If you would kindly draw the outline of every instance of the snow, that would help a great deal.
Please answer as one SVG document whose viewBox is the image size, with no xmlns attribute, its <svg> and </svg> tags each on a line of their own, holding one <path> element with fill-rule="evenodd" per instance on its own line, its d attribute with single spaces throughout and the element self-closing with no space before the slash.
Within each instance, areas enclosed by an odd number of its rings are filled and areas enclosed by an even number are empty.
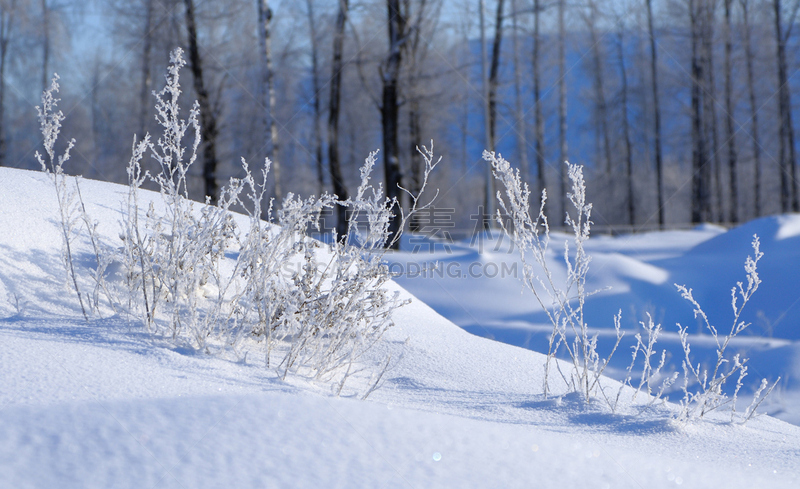
<svg viewBox="0 0 800 489">
<path fill-rule="evenodd" d="M 445 317 L 465 304 L 496 333 L 515 327 L 527 332 L 533 327 L 530 304 L 513 277 L 399 279 L 423 301 L 392 283 L 412 303 L 395 313 L 396 324 L 374 355 L 390 353 L 397 359 L 382 386 L 365 401 L 358 401 L 364 386 L 354 383 L 337 399 L 330 386 L 293 375 L 283 382 L 257 358 L 240 360 L 178 348 L 118 316 L 84 322 L 74 296 L 65 286 L 52 184 L 40 173 L 0 168 L 0 300 L 0 358 L 0 487 L 171 487 L 182 488 L 223 487 L 455 487 L 797 487 L 800 482 L 800 428 L 765 415 L 742 426 L 715 415 L 703 422 L 679 424 L 654 411 L 635 415 L 613 414 L 597 405 L 586 406 L 574 396 L 544 399 L 541 394 L 544 357 L 537 352 L 471 335 Z M 702 251 L 702 245 L 725 236 L 719 229 L 666 233 L 662 239 L 596 240 L 593 284 L 603 285 L 607 279 L 629 289 L 605 291 L 594 300 L 630 297 L 636 292 L 667 287 L 676 272 L 664 262 Z M 118 243 L 120 210 L 126 189 L 108 184 L 82 180 L 81 189 L 89 212 L 107 243 Z M 433 258 L 464 264 L 515 263 L 515 255 L 461 243 L 447 253 L 442 250 L 392 258 L 421 263 Z M 775 372 L 800 358 L 794 338 L 759 338 L 763 360 Z M 90 264 L 90 246 L 78 239 L 75 255 Z"/>
<path fill-rule="evenodd" d="M 622 311 L 622 325 L 626 335 L 607 373 L 621 380 L 630 362 L 629 351 L 640 328 L 639 321 L 647 321 L 649 313 L 655 322 L 662 324 L 664 331 L 656 347 L 667 350 L 667 372 L 680 370 L 683 353 L 678 336 L 677 323 L 688 326 L 694 361 L 708 364 L 716 359 L 716 346 L 693 315 L 692 308 L 676 291 L 675 284 L 689 286 L 715 326 L 722 331 L 729 330 L 733 319 L 730 292 L 737 282 L 745 280 L 744 260 L 754 252 L 751 245 L 754 234 L 759 236 L 764 256 L 757 266 L 762 283 L 741 318 L 752 325 L 733 344 L 735 350 L 750 358 L 748 382 L 755 387 L 762 377 L 772 381 L 781 377 L 778 389 L 764 406 L 769 413 L 789 422 L 800 424 L 800 308 L 800 292 L 796 278 L 800 272 L 800 214 L 760 218 L 727 231 L 719 226 L 706 225 L 687 231 L 668 231 L 619 236 L 595 236 L 585 244 L 592 260 L 587 280 L 587 290 L 598 292 L 586 300 L 586 321 L 600 336 L 601 351 L 609 352 L 614 340 L 613 316 Z M 447 243 L 433 240 L 424 253 L 410 253 L 410 243 L 404 243 L 404 250 L 392 257 L 396 270 L 414 270 L 414 264 L 439 263 L 442 274 L 401 274 L 395 279 L 401 286 L 421 297 L 438 312 L 468 331 L 478 335 L 536 351 L 546 351 L 551 327 L 532 294 L 523 288 L 516 273 L 490 275 L 475 273 L 466 280 L 447 271 L 468 270 L 473 263 L 497 263 L 507 270 L 522 266 L 507 237 L 484 235 L 480 238 Z M 556 281 L 562 280 L 566 272 L 563 262 L 563 243 L 569 236 L 553 232 L 548 258 Z M 482 265 L 474 269 L 480 271 L 486 268 Z"/>
</svg>

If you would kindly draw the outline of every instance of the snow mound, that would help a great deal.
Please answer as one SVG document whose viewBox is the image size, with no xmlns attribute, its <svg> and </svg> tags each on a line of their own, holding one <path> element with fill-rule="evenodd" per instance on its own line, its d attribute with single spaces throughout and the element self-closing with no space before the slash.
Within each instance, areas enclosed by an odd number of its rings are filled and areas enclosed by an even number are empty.
<svg viewBox="0 0 800 489">
<path fill-rule="evenodd" d="M 104 488 L 109 487 L 386 487 L 640 487 L 797 487 L 800 482 L 800 428 L 763 416 L 741 427 L 712 416 L 709 422 L 679 426 L 654 412 L 623 416 L 570 397 L 543 399 L 543 355 L 468 334 L 395 284 L 390 285 L 413 302 L 395 313 L 396 327 L 390 330 L 376 355 L 391 353 L 395 361 L 382 386 L 366 402 L 355 401 L 360 385 L 346 389 L 342 398 L 333 397 L 330 386 L 297 376 L 282 381 L 257 358 L 233 360 L 178 348 L 118 316 L 85 322 L 63 278 L 55 199 L 49 182 L 42 174 L 0 168 L 0 287 L 9 299 L 0 309 L 0 487 Z M 100 223 L 98 231 L 109 244 L 118 243 L 123 187 L 84 180 L 82 190 L 89 214 Z M 620 272 L 649 281 L 659 277 L 653 269 L 618 260 Z M 76 243 L 76 256 L 89 252 L 87 246 Z"/>
<path fill-rule="evenodd" d="M 688 254 L 716 253 L 747 254 L 752 254 L 751 244 L 754 234 L 759 237 L 763 251 L 767 254 L 783 255 L 795 248 L 798 243 L 792 240 L 800 238 L 800 214 L 785 214 L 782 215 L 763 217 L 735 227 L 694 247 Z"/>
</svg>

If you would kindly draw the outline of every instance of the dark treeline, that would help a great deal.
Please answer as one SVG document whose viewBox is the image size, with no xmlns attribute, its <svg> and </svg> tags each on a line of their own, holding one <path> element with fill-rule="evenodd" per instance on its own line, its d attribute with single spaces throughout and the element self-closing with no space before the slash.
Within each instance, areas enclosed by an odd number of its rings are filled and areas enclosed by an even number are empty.
<svg viewBox="0 0 800 489">
<path fill-rule="evenodd" d="M 493 190 L 480 152 L 492 148 L 519 166 L 534 193 L 547 186 L 551 221 L 561 223 L 565 199 L 563 159 L 586 165 L 595 223 L 649 228 L 699 222 L 735 223 L 771 213 L 798 211 L 796 136 L 799 38 L 795 25 L 800 0 L 359 0 L 0 0 L 0 165 L 35 169 L 33 153 L 41 144 L 34 106 L 55 71 L 61 76 L 65 138 L 77 139 L 69 172 L 123 183 L 134 134 L 156 133 L 152 91 L 162 88 L 170 51 L 180 45 L 188 62 L 182 78 L 186 111 L 195 99 L 202 107 L 203 141 L 192 177 L 196 197 L 215 196 L 220 185 L 240 174 L 240 156 L 255 166 L 267 156 L 273 161 L 273 195 L 335 193 L 345 198 L 358 184 L 358 167 L 369 152 L 379 147 L 385 188 L 402 199 L 397 184 L 412 191 L 420 187 L 421 164 L 415 148 L 435 139 L 435 152 L 445 158 L 432 184 L 440 189 L 439 207 L 455 209 L 452 220 L 459 229 L 479 228 L 480 209 L 491 206 Z"/>
</svg>

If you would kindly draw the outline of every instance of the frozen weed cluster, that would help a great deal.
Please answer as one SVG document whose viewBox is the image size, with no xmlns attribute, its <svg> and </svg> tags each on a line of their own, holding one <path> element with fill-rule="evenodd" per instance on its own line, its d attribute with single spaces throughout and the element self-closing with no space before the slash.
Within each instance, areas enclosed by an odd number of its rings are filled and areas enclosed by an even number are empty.
<svg viewBox="0 0 800 489">
<path fill-rule="evenodd" d="M 59 89 L 58 81 L 59 77 L 55 75 L 51 82 L 50 88 L 43 93 L 41 106 L 36 106 L 47 159 L 37 151 L 34 156 L 39 162 L 44 173 L 48 175 L 53 183 L 58 203 L 60 218 L 60 232 L 62 243 L 62 260 L 67 276 L 67 284 L 75 290 L 84 318 L 89 319 L 85 303 L 85 295 L 81 292 L 76 275 L 72 250 L 72 244 L 77 236 L 78 206 L 76 198 L 77 192 L 67 185 L 67 177 L 63 170 L 63 165 L 70 159 L 70 153 L 76 141 L 70 140 L 63 154 L 56 156 L 55 151 L 55 144 L 59 135 L 62 123 L 65 117 L 61 111 L 55 111 L 59 100 L 53 96 Z"/>
<path fill-rule="evenodd" d="M 717 358 L 711 373 L 699 364 L 693 364 L 690 354 L 691 350 L 688 340 L 688 327 L 678 326 L 684 354 L 682 365 L 684 374 L 683 397 L 681 404 L 680 419 L 702 418 L 705 414 L 727 404 L 731 405 L 731 421 L 735 417 L 737 396 L 747 372 L 746 359 L 737 354 L 730 359 L 726 358 L 725 353 L 732 339 L 751 325 L 741 320 L 742 311 L 761 283 L 757 270 L 757 263 L 762 257 L 759 238 L 755 235 L 752 244 L 754 255 L 747 257 L 744 268 L 747 275 L 747 287 L 741 282 L 731 289 L 731 301 L 734 317 L 730 330 L 723 336 L 712 324 L 700 305 L 693 297 L 692 290 L 682 285 L 675 284 L 682 297 L 691 303 L 694 309 L 695 318 L 701 318 L 703 325 L 710 333 L 717 347 Z M 742 416 L 743 421 L 747 421 L 755 414 L 755 410 L 771 392 L 780 380 L 780 376 L 770 387 L 764 378 L 755 394 L 752 402 Z M 722 390 L 726 382 L 736 374 L 737 380 L 733 395 L 730 399 Z M 690 385 L 697 385 L 696 392 L 689 389 Z M 740 297 L 742 302 L 738 304 Z"/>
<path fill-rule="evenodd" d="M 655 382 L 660 378 L 660 373 L 665 364 L 667 350 L 662 350 L 658 364 L 654 367 L 652 361 L 657 352 L 654 347 L 657 340 L 662 331 L 661 324 L 654 324 L 651 314 L 647 313 L 647 322 L 639 322 L 647 336 L 645 340 L 640 332 L 635 335 L 636 343 L 632 348 L 631 362 L 626 371 L 626 375 L 619 388 L 612 407 L 613 412 L 617 410 L 622 393 L 626 386 L 633 387 L 632 372 L 638 357 L 642 356 L 642 371 L 637 385 L 631 399 L 631 403 L 635 402 L 638 395 L 644 390 L 649 400 L 646 406 L 651 406 L 661 399 L 666 390 L 671 387 L 677 379 L 678 373 L 676 372 L 664 379 L 654 395 Z"/>
<path fill-rule="evenodd" d="M 234 225 L 229 209 L 237 202 L 240 186 L 235 182 L 223 189 L 217 206 L 198 206 L 188 198 L 187 175 L 196 158 L 200 141 L 199 108 L 195 102 L 187 120 L 180 119 L 180 96 L 179 72 L 184 63 L 180 51 L 172 54 L 166 85 L 156 96 L 156 117 L 164 132 L 154 144 L 149 135 L 134 144 L 128 167 L 129 192 L 121 237 L 124 245 L 122 262 L 127 286 L 129 311 L 142 318 L 148 331 L 167 333 L 174 341 L 187 335 L 193 347 L 204 348 L 209 338 L 221 336 L 222 332 L 215 330 L 226 311 L 212 305 L 224 296 L 226 285 L 220 272 L 221 260 L 234 237 Z M 162 205 L 157 207 L 152 201 L 146 210 L 140 208 L 139 188 L 149 178 L 160 187 Z M 160 171 L 154 176 L 142 171 L 141 161 L 148 153 L 157 163 Z M 193 136 L 191 151 L 188 155 L 182 141 L 190 129 Z M 205 298 L 212 299 L 206 308 L 202 303 Z"/>
<path fill-rule="evenodd" d="M 544 209 L 547 195 L 543 189 L 538 214 L 534 219 L 530 211 L 530 192 L 528 186 L 506 160 L 492 152 L 485 151 L 482 157 L 492 165 L 495 177 L 504 185 L 504 196 L 499 190 L 497 196 L 501 208 L 511 219 L 503 220 L 498 212 L 498 221 L 518 249 L 523 265 L 523 283 L 531 291 L 552 324 L 546 360 L 543 390 L 545 397 L 551 394 L 550 379 L 554 368 L 570 390 L 581 394 L 587 404 L 593 399 L 603 399 L 611 411 L 618 411 L 623 390 L 632 388 L 630 404 L 634 404 L 639 394 L 644 392 L 647 398 L 644 404 L 651 407 L 679 378 L 678 371 L 666 376 L 662 374 L 667 352 L 662 350 L 659 357 L 655 344 L 663 329 L 650 318 L 641 324 L 646 337 L 637 332 L 630 365 L 615 397 L 608 396 L 601 384 L 602 374 L 618 347 L 624 334 L 620 328 L 621 312 L 614 317 L 616 340 L 608 356 L 602 358 L 597 350 L 597 334 L 591 334 L 584 318 L 585 300 L 594 292 L 586 291 L 586 278 L 591 257 L 585 252 L 584 245 L 590 234 L 591 204 L 586 203 L 582 166 L 567 163 L 572 192 L 568 195 L 575 216 L 567 212 L 565 222 L 572 232 L 572 238 L 565 241 L 563 259 L 566 266 L 566 277 L 563 282 L 557 281 L 548 263 L 550 232 Z M 676 285 L 680 294 L 693 305 L 695 316 L 701 318 L 717 345 L 715 365 L 711 371 L 692 361 L 687 328 L 678 324 L 683 353 L 683 395 L 676 418 L 683 421 L 703 418 L 705 414 L 726 405 L 730 405 L 731 421 L 736 417 L 736 399 L 747 371 L 746 357 L 725 355 L 731 340 L 750 325 L 741 320 L 742 311 L 760 284 L 756 265 L 763 255 L 760 251 L 758 237 L 753 238 L 754 257 L 746 258 L 747 286 L 740 282 L 731 290 L 734 319 L 729 332 L 722 336 L 693 297 L 691 289 Z M 743 422 L 749 420 L 780 379 L 770 386 L 764 378 L 751 404 L 739 419 Z M 732 398 L 723 392 L 724 384 L 735 375 L 737 379 Z M 562 348 L 570 366 L 566 373 L 557 358 Z M 633 379 L 633 368 L 641 357 L 641 374 L 637 383 Z"/>
<path fill-rule="evenodd" d="M 591 336 L 584 315 L 585 300 L 590 295 L 586 290 L 586 277 L 591 259 L 584 249 L 584 243 L 589 238 L 591 223 L 591 204 L 586 203 L 582 166 L 568 164 L 568 174 L 572 184 L 572 191 L 568 197 L 575 210 L 574 218 L 567 213 L 566 224 L 572 229 L 574 249 L 570 254 L 569 241 L 565 241 L 564 260 L 567 270 L 565 284 L 558 283 L 548 265 L 547 256 L 550 242 L 549 227 L 544 210 L 547 192 L 543 190 L 538 215 L 533 219 L 530 212 L 530 192 L 527 184 L 522 182 L 519 172 L 512 169 L 510 163 L 495 153 L 484 151 L 483 158 L 492 164 L 495 177 L 499 179 L 505 188 L 505 200 L 498 191 L 499 206 L 510 216 L 510 225 L 498 217 L 498 221 L 517 247 L 523 264 L 523 281 L 533 294 L 553 326 L 549 339 L 543 390 L 546 397 L 550 393 L 549 378 L 554 367 L 563 380 L 573 390 L 582 394 L 587 402 L 598 395 L 604 395 L 600 381 L 604 370 L 622 338 L 619 315 L 614 318 L 616 333 L 616 342 L 609 356 L 601 359 L 597 351 L 597 335 Z M 563 347 L 571 363 L 570 370 L 566 373 L 555 360 L 558 352 Z M 528 255 L 533 256 L 533 262 L 529 261 Z"/>
<path fill-rule="evenodd" d="M 262 351 L 266 365 L 284 378 L 291 372 L 330 383 L 339 395 L 348 379 L 357 374 L 369 375 L 364 398 L 378 387 L 392 357 L 365 362 L 365 354 L 373 348 L 392 325 L 392 312 L 407 302 L 384 287 L 392 276 L 383 258 L 390 239 L 389 222 L 397 202 L 384 196 L 381 186 L 372 186 L 370 178 L 378 152 L 370 154 L 361 170 L 361 183 L 354 197 L 343 202 L 328 194 L 304 199 L 289 193 L 275 213 L 266 199 L 270 161 L 266 160 L 258 179 L 243 158 L 244 178 L 232 180 L 224 187 L 216 205 L 194 203 L 188 197 L 187 175 L 196 158 L 200 140 L 199 108 L 196 102 L 185 119 L 180 119 L 180 71 L 185 63 L 180 49 L 173 51 L 165 87 L 156 94 L 156 118 L 164 131 L 155 143 L 149 135 L 133 143 L 128 169 L 129 182 L 127 200 L 123 204 L 121 247 L 101 246 L 95 228 L 82 206 L 74 205 L 74 193 L 69 193 L 62 169 L 65 156 L 51 166 L 60 204 L 67 254 L 63 260 L 82 302 L 69 245 L 76 236 L 76 215 L 82 215 L 97 256 L 98 268 L 90 273 L 97 284 L 95 296 L 105 295 L 111 307 L 141 321 L 147 330 L 181 345 L 205 351 L 231 351 L 242 361 L 252 351 Z M 306 236 L 309 229 L 319 229 L 321 211 L 336 206 L 345 206 L 352 216 L 347 236 L 336 236 L 327 246 Z M 43 95 L 42 126 L 49 155 L 53 162 L 52 148 L 63 114 L 55 114 L 57 83 Z M 431 148 L 419 150 L 426 163 L 422 191 L 427 187 L 428 176 L 437 164 Z M 419 195 L 411 195 L 411 209 L 400 216 L 403 225 L 417 212 L 433 204 L 419 204 Z M 118 263 L 120 287 L 112 287 L 106 280 L 106 269 L 111 262 Z M 150 180 L 160 188 L 160 199 L 150 200 L 142 195 L 141 186 Z M 141 168 L 146 155 L 159 164 L 155 176 Z M 234 217 L 233 206 L 243 208 L 247 216 Z M 184 146 L 184 138 L 193 137 L 190 148 Z"/>
</svg>

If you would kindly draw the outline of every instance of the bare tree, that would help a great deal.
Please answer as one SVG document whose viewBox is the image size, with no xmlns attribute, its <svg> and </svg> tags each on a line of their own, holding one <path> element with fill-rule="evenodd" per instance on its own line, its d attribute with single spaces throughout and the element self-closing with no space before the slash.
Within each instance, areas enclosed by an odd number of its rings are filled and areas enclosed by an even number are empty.
<svg viewBox="0 0 800 489">
<path fill-rule="evenodd" d="M 198 45 L 198 38 L 196 25 L 194 0 L 184 0 L 186 9 L 186 17 L 189 51 L 189 63 L 193 76 L 194 87 L 200 108 L 201 130 L 201 140 L 203 163 L 204 194 L 212 203 L 216 204 L 218 196 L 218 186 L 216 178 L 217 167 L 216 140 L 218 133 L 216 117 L 205 82 L 202 63 Z"/>
<path fill-rule="evenodd" d="M 424 41 L 423 32 L 426 28 L 425 21 L 430 20 L 434 23 L 430 31 L 435 31 L 442 3 L 441 0 L 435 0 L 431 3 L 426 0 L 419 0 L 416 4 L 416 11 L 412 14 L 409 6 L 407 13 L 409 20 L 413 17 L 413 21 L 408 25 L 409 39 L 407 43 L 407 77 L 405 94 L 408 106 L 409 146 L 409 160 L 410 180 L 404 185 L 414 195 L 419 194 L 422 188 L 424 174 L 423 162 L 417 150 L 425 144 L 422 138 L 422 109 L 421 102 L 424 96 L 420 82 L 424 75 L 425 62 L 428 52 L 428 43 Z M 409 222 L 409 228 L 414 231 L 418 231 L 421 225 L 420 221 L 421 215 L 413 215 Z"/>
<path fill-rule="evenodd" d="M 258 8 L 259 29 L 261 48 L 264 63 L 263 70 L 262 97 L 263 104 L 266 108 L 265 125 L 267 129 L 269 141 L 269 148 L 267 154 L 271 161 L 271 170 L 274 181 L 274 189 L 275 199 L 280 202 L 282 200 L 281 169 L 279 150 L 278 130 L 275 117 L 276 103 L 272 54 L 271 29 L 272 11 L 267 0 L 257 0 Z"/>
<path fill-rule="evenodd" d="M 731 25 L 731 6 L 732 0 L 724 0 L 725 20 L 724 36 L 725 40 L 725 50 L 724 67 L 725 87 L 726 135 L 729 175 L 730 211 L 728 220 L 732 223 L 738 222 L 738 197 L 737 156 L 734 125 L 734 109 L 732 99 L 733 84 L 732 75 L 732 48 Z"/>
<path fill-rule="evenodd" d="M 47 0 L 41 0 L 42 20 L 42 92 L 48 89 L 50 76 L 49 69 L 50 45 L 50 35 L 51 31 L 50 20 L 50 9 L 47 3 Z"/>
<path fill-rule="evenodd" d="M 709 148 L 710 156 L 713 162 L 713 185 L 717 222 L 724 222 L 725 218 L 723 204 L 722 164 L 720 158 L 719 135 L 718 131 L 716 103 L 717 99 L 714 62 L 714 32 L 717 4 L 717 0 L 700 0 L 701 18 L 700 22 L 701 34 L 701 62 L 704 66 L 703 72 L 704 76 L 702 92 L 704 127 L 706 132 L 705 141 Z"/>
<path fill-rule="evenodd" d="M 705 78 L 701 52 L 703 40 L 703 30 L 704 12 L 701 4 L 702 0 L 689 0 L 690 39 L 691 45 L 691 80 L 692 144 L 692 181 L 691 222 L 696 223 L 708 222 L 711 218 L 710 177 L 706 139 L 704 109 L 707 104 L 703 104 L 704 94 L 703 90 Z"/>
<path fill-rule="evenodd" d="M 494 144 L 492 137 L 490 98 L 488 76 L 488 59 L 485 30 L 485 5 L 484 0 L 479 0 L 479 22 L 481 53 L 481 81 L 482 87 L 484 131 L 485 143 L 486 148 L 491 150 Z M 482 219 L 483 229 L 491 229 L 494 212 L 494 180 L 491 167 L 487 165 L 485 171 L 484 213 L 486 214 Z"/>
<path fill-rule="evenodd" d="M 517 143 L 517 149 L 521 170 L 526 180 L 530 178 L 530 172 L 528 160 L 527 143 L 527 126 L 525 114 L 523 109 L 522 84 L 522 70 L 519 52 L 519 40 L 520 34 L 518 18 L 520 14 L 518 9 L 517 0 L 512 0 L 511 6 L 512 12 L 512 48 L 514 72 L 515 106 L 515 122 L 516 126 L 515 130 Z"/>
<path fill-rule="evenodd" d="M 499 73 L 501 50 L 503 31 L 503 18 L 504 0 L 497 0 L 495 22 L 494 41 L 492 47 L 492 54 L 488 82 L 489 149 L 489 151 L 495 151 L 496 141 L 497 109 L 497 92 L 499 81 Z"/>
<path fill-rule="evenodd" d="M 41 51 L 41 76 L 42 92 L 49 88 L 52 75 L 51 66 L 51 59 L 54 53 L 54 48 L 57 49 L 65 43 L 64 37 L 69 37 L 70 29 L 64 27 L 68 16 L 64 15 L 69 11 L 74 16 L 79 15 L 85 6 L 83 2 L 72 0 L 39 0 L 39 11 L 41 15 L 41 28 L 36 28 L 35 32 L 40 33 Z M 18 14 L 28 10 L 29 15 L 34 15 L 36 8 L 34 0 L 22 0 L 17 2 Z"/>
<path fill-rule="evenodd" d="M 485 0 L 479 0 L 479 18 L 481 53 L 481 74 L 483 90 L 483 96 L 485 148 L 489 151 L 494 151 L 496 142 L 497 94 L 497 88 L 499 81 L 500 51 L 502 39 L 502 27 L 504 0 L 497 0 L 496 9 L 494 39 L 492 50 L 491 64 L 488 60 L 485 23 Z M 484 215 L 482 219 L 483 228 L 488 230 L 494 227 L 495 199 L 495 184 L 491 166 L 487 164 L 485 172 Z"/>
<path fill-rule="evenodd" d="M 339 157 L 339 115 L 340 111 L 343 62 L 344 31 L 348 13 L 349 5 L 348 0 L 339 0 L 339 6 L 334 33 L 331 69 L 328 128 L 328 145 L 329 165 L 334 193 L 338 199 L 343 201 L 348 199 L 348 193 L 342 175 Z M 336 232 L 340 238 L 346 236 L 348 224 L 345 206 L 337 206 L 337 213 Z"/>
<path fill-rule="evenodd" d="M 561 208 L 562 216 L 568 207 L 568 198 L 567 194 L 568 182 L 568 176 L 565 163 L 568 159 L 567 126 L 566 74 L 566 60 L 565 49 L 566 39 L 565 18 L 566 0 L 558 0 L 558 70 L 559 100 L 558 109 L 559 131 L 559 160 L 558 169 L 560 177 L 560 194 L 562 206 Z"/>
<path fill-rule="evenodd" d="M 598 35 L 597 24 L 600 14 L 597 4 L 594 0 L 588 0 L 588 10 L 583 17 L 589 32 L 592 57 L 592 65 L 595 106 L 595 117 L 596 129 L 595 134 L 599 151 L 601 146 L 604 162 L 603 168 L 606 174 L 610 174 L 612 170 L 611 146 L 609 129 L 607 100 L 605 95 L 603 61 L 601 50 L 601 40 Z M 601 151 L 597 155 L 599 161 Z"/>
<path fill-rule="evenodd" d="M 6 162 L 6 151 L 5 102 L 6 77 L 8 52 L 17 4 L 16 0 L 3 0 L 0 4 L 0 166 L 5 166 Z"/>
<path fill-rule="evenodd" d="M 625 149 L 625 163 L 627 182 L 627 200 L 628 224 L 632 226 L 635 224 L 635 201 L 634 188 L 633 165 L 633 154 L 629 123 L 628 106 L 628 89 L 627 72 L 625 63 L 624 44 L 624 27 L 620 21 L 618 24 L 618 47 L 619 63 L 621 86 L 620 93 L 621 97 L 622 127 Z"/>
<path fill-rule="evenodd" d="M 422 183 L 422 168 L 420 160 L 415 157 L 418 155 L 417 150 L 422 144 L 421 97 L 419 90 L 419 82 L 423 75 L 423 65 L 427 50 L 422 40 L 423 22 L 427 13 L 427 0 L 419 0 L 415 14 L 413 23 L 408 26 L 409 33 L 407 62 L 408 68 L 406 99 L 409 106 L 408 120 L 409 128 L 410 181 L 407 185 L 408 189 L 414 194 L 418 193 Z M 407 15 L 411 15 L 410 9 Z M 412 218 L 412 224 L 416 220 Z"/>
<path fill-rule="evenodd" d="M 400 186 L 402 182 L 402 175 L 399 162 L 399 140 L 398 136 L 400 103 L 399 98 L 399 83 L 403 49 L 407 34 L 407 21 L 406 12 L 401 7 L 400 0 L 386 0 L 388 19 L 388 34 L 389 48 L 387 56 L 381 66 L 382 92 L 382 100 L 380 109 L 383 138 L 383 151 L 384 171 L 386 183 L 386 196 L 390 199 L 397 199 L 397 204 L 401 206 L 400 197 Z M 389 242 L 395 247 L 399 246 L 399 241 L 393 238 L 398 234 L 401 221 L 396 212 L 389 224 Z"/>
<path fill-rule="evenodd" d="M 534 0 L 534 19 L 532 69 L 534 102 L 535 146 L 537 173 L 538 192 L 541 196 L 541 191 L 546 188 L 545 164 L 544 151 L 544 126 L 540 88 L 541 76 L 540 43 L 541 45 L 540 24 L 542 8 L 540 4 L 540 0 Z"/>
<path fill-rule="evenodd" d="M 656 175 L 656 192 L 658 212 L 658 221 L 659 227 L 663 227 L 665 222 L 664 213 L 665 203 L 663 189 L 663 164 L 661 130 L 661 107 L 659 97 L 657 59 L 657 50 L 653 17 L 652 0 L 646 0 L 648 28 L 651 59 L 650 58 L 651 84 L 653 101 L 654 121 L 654 144 Z"/>
<path fill-rule="evenodd" d="M 319 65 L 318 42 L 319 44 L 314 11 L 314 0 L 306 0 L 312 62 L 311 75 L 313 98 L 313 129 L 314 151 L 315 166 L 317 171 L 318 191 L 320 195 L 324 192 L 324 179 L 322 138 L 322 114 L 320 97 L 321 91 L 319 76 Z"/>
<path fill-rule="evenodd" d="M 781 0 L 773 0 L 777 55 L 778 89 L 779 94 L 778 101 L 779 114 L 780 118 L 779 125 L 779 157 L 781 192 L 781 208 L 783 212 L 800 211 L 800 205 L 798 205 L 798 194 L 796 174 L 796 164 L 794 142 L 794 135 L 791 108 L 791 96 L 788 83 L 786 52 L 786 44 L 792 31 L 794 12 L 792 16 L 792 20 L 784 33 L 782 23 L 782 9 Z"/>
<path fill-rule="evenodd" d="M 130 100 L 131 110 L 135 116 L 125 121 L 126 131 L 133 131 L 139 138 L 148 132 L 149 126 L 154 120 L 152 114 L 152 94 L 154 83 L 153 73 L 160 70 L 159 65 L 166 65 L 169 53 L 177 46 L 185 46 L 183 0 L 108 0 L 104 5 L 104 15 L 112 24 L 113 33 L 110 40 L 121 43 L 127 53 L 131 53 L 130 60 L 130 99 L 126 98 L 121 100 Z M 126 66 L 118 61 L 102 70 L 97 80 L 100 85 L 93 84 L 94 90 L 107 83 L 109 71 Z M 104 58 L 102 50 L 98 49 L 92 55 L 97 63 Z M 105 93 L 121 92 L 122 88 L 115 85 L 114 88 L 104 87 Z M 55 2 L 50 0 L 50 15 L 58 13 Z M 125 143 L 125 151 L 130 150 Z"/>
<path fill-rule="evenodd" d="M 183 45 L 203 115 L 202 175 L 196 175 L 193 191 L 205 184 L 209 195 L 222 177 L 229 156 L 269 154 L 281 173 L 275 194 L 333 192 L 347 200 L 347 159 L 371 146 L 381 146 L 388 193 L 399 198 L 398 182 L 414 194 L 420 183 L 421 165 L 415 151 L 430 130 L 440 150 L 459 157 L 450 171 L 436 176 L 442 186 L 455 188 L 442 194 L 448 207 L 483 205 L 486 216 L 496 202 L 488 166 L 473 174 L 465 163 L 478 142 L 487 149 L 516 148 L 518 165 L 539 191 L 549 185 L 548 217 L 555 227 L 563 222 L 565 188 L 564 159 L 596 159 L 598 171 L 590 176 L 606 184 L 608 170 L 620 173 L 613 188 L 590 183 L 601 200 L 620 202 L 613 218 L 624 224 L 648 219 L 641 204 L 656 205 L 651 221 L 663 227 L 668 219 L 737 222 L 775 206 L 791 212 L 799 198 L 792 108 L 794 25 L 800 0 L 680 0 L 676 1 L 632 0 L 617 5 L 591 0 L 569 4 L 564 0 L 389 0 L 357 2 L 351 0 L 282 2 L 265 0 L 205 2 L 182 0 L 108 0 L 99 3 L 68 0 L 0 0 L 0 164 L 23 164 L 33 118 L 23 108 L 58 63 L 65 34 L 93 27 L 94 20 L 82 17 L 83 5 L 98 4 L 112 27 L 105 45 L 93 45 L 85 38 L 69 47 L 87 76 L 65 81 L 72 91 L 88 94 L 73 111 L 67 132 L 93 131 L 80 150 L 86 175 L 123 179 L 110 165 L 130 149 L 122 136 L 134 131 L 141 135 L 154 123 L 150 96 L 168 48 Z M 769 62 L 777 85 L 772 110 L 760 110 L 759 68 Z M 688 163 L 691 150 L 692 186 L 668 198 L 666 178 Z M 567 124 L 593 112 L 588 144 Z M 618 7 L 642 18 L 640 30 L 613 22 Z M 515 141 L 500 142 L 506 114 L 515 131 Z M 690 77 L 681 78 L 674 66 L 683 50 Z M 384 27 L 388 19 L 389 39 L 377 43 L 369 35 Z M 308 172 L 291 171 L 290 162 L 306 158 Z M 765 158 L 765 147 L 774 148 L 776 174 Z M 482 50 L 478 53 L 478 20 L 483 11 Z M 342 235 L 348 226 L 343 209 L 338 228 Z M 246 91 L 262 96 L 258 104 L 249 103 Z M 296 117 L 280 118 L 281 112 L 297 107 Z M 752 140 L 736 135 L 741 123 Z M 348 52 L 364 62 L 348 64 Z M 307 157 L 301 153 L 300 140 L 309 145 Z M 453 4 L 466 8 L 445 16 Z M 632 179 L 645 176 L 652 179 L 646 185 Z M 359 76 L 363 86 L 347 88 Z M 456 216 L 459 226 L 466 224 L 467 216 Z M 219 85 L 222 76 L 237 83 Z M 765 192 L 774 180 L 776 192 Z"/>
<path fill-rule="evenodd" d="M 762 176 L 761 159 L 761 150 L 758 125 L 758 108 L 756 104 L 755 86 L 754 59 L 751 36 L 751 25 L 749 15 L 749 0 L 740 0 L 743 18 L 743 37 L 745 52 L 745 58 L 747 77 L 747 83 L 751 124 L 751 134 L 754 168 L 754 178 L 753 182 L 754 196 L 754 212 L 756 218 L 762 215 L 761 199 L 761 180 Z"/>
<path fill-rule="evenodd" d="M 151 63 L 152 39 L 153 7 L 153 0 L 145 0 L 145 16 L 143 25 L 142 44 L 142 65 L 139 114 L 139 134 L 142 138 L 146 132 L 148 113 L 150 104 L 149 99 L 152 84 L 152 80 L 150 68 Z"/>
</svg>

